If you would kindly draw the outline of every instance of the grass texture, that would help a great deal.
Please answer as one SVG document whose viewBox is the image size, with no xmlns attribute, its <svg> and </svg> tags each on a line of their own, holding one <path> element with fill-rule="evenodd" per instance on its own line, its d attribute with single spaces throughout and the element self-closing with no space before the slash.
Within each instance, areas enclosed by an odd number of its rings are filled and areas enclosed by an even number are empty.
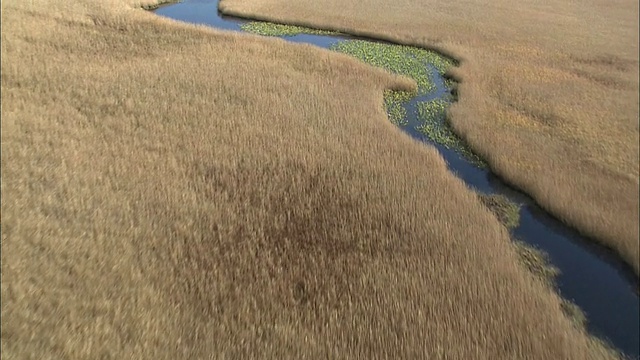
<svg viewBox="0 0 640 360">
<path fill-rule="evenodd" d="M 460 67 L 450 70 L 450 75 L 461 83 L 457 86 L 458 101 L 450 108 L 448 121 L 453 129 L 500 177 L 528 194 L 553 215 L 607 246 L 615 249 L 639 274 L 640 268 L 640 203 L 639 182 L 640 144 L 638 114 L 639 65 L 638 2 L 633 0 L 567 2 L 562 0 L 524 1 L 518 3 L 518 11 L 513 13 L 513 3 L 507 0 L 452 1 L 432 0 L 400 0 L 391 2 L 382 0 L 347 1 L 283 0 L 221 0 L 219 7 L 224 14 L 254 17 L 269 21 L 307 26 L 439 50 L 461 61 Z"/>
<path fill-rule="evenodd" d="M 415 83 L 333 52 L 267 38 L 226 33 L 166 20 L 142 10 L 140 1 L 7 0 L 1 2 L 2 236 L 2 357 L 10 359 L 169 359 L 230 358 L 345 358 L 612 359 L 616 356 L 562 315 L 562 300 L 523 267 L 505 229 L 469 188 L 451 173 L 435 149 L 419 145 L 386 120 L 383 92 L 389 89 L 410 91 Z"/>
</svg>

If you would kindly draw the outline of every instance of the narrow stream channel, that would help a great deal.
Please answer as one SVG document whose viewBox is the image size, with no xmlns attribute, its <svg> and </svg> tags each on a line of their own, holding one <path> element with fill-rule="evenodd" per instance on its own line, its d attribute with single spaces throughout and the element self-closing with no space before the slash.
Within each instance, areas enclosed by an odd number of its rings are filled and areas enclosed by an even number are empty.
<svg viewBox="0 0 640 360">
<path fill-rule="evenodd" d="M 450 170 L 478 192 L 488 194 L 501 194 L 521 205 L 520 225 L 512 231 L 516 238 L 548 253 L 551 263 L 561 271 L 556 281 L 559 293 L 579 306 L 587 317 L 589 332 L 607 341 L 632 359 L 640 359 L 640 300 L 636 291 L 638 280 L 631 268 L 610 251 L 572 230 L 545 212 L 528 196 L 508 186 L 488 170 L 477 167 L 454 151 L 432 142 L 416 129 L 415 99 L 406 105 L 408 123 L 401 126 L 409 135 L 436 147 L 448 163 Z M 221 16 L 218 12 L 218 0 L 185 0 L 180 3 L 165 6 L 153 11 L 158 15 L 189 23 L 208 25 L 215 28 L 242 32 L 241 25 L 249 20 Z M 291 42 L 307 43 L 326 48 L 340 41 L 356 38 L 347 36 L 301 35 L 284 37 Z M 435 70 L 431 72 L 437 88 L 429 97 L 440 96 L 449 92 L 445 85 L 444 80 Z"/>
</svg>

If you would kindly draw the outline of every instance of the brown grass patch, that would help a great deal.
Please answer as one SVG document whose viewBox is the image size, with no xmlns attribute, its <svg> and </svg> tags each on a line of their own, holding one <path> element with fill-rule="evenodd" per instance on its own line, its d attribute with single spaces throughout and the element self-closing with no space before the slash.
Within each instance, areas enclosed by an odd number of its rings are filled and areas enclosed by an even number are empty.
<svg viewBox="0 0 640 360">
<path fill-rule="evenodd" d="M 613 358 L 612 354 L 561 315 L 561 300 L 519 265 L 506 231 L 460 180 L 451 175 L 435 150 L 416 144 L 387 121 L 383 107 L 383 89 L 413 85 L 344 56 L 310 47 L 180 25 L 131 7 L 142 5 L 132 1 L 2 1 L 2 358 L 171 359 L 211 358 L 485 358 L 489 359 L 560 358 L 566 359 Z"/>
<path fill-rule="evenodd" d="M 634 0 L 566 2 L 561 0 L 527 1 L 488 0 L 480 1 L 400 0 L 391 2 L 379 0 L 356 1 L 221 0 L 220 8 L 224 13 L 393 40 L 400 43 L 439 49 L 463 61 L 457 73 L 462 81 L 459 90 L 459 102 L 451 108 L 451 123 L 456 131 L 484 158 L 498 175 L 529 194 L 543 207 L 562 220 L 617 251 L 638 273 L 640 269 L 639 223 L 638 48 L 638 2 Z"/>
</svg>

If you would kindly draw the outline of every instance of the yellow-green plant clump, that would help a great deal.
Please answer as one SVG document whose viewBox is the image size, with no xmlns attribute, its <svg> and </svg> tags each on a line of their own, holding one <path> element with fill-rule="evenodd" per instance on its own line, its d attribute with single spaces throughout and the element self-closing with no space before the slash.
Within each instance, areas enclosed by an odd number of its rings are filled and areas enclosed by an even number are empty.
<svg viewBox="0 0 640 360">
<path fill-rule="evenodd" d="M 411 92 L 403 91 L 386 90 L 384 93 L 384 101 L 386 110 L 389 118 L 392 123 L 399 126 L 403 126 L 408 125 L 407 112 L 403 104 L 409 101 L 415 94 Z"/>
<path fill-rule="evenodd" d="M 337 35 L 337 32 L 321 30 L 297 26 L 279 24 L 267 22 L 250 22 L 241 25 L 241 29 L 247 32 L 265 36 L 293 36 L 302 34 L 319 35 Z"/>
<path fill-rule="evenodd" d="M 336 43 L 330 49 L 353 56 L 371 65 L 383 68 L 393 73 L 407 76 L 415 80 L 418 85 L 418 95 L 423 95 L 436 89 L 433 82 L 429 65 L 432 65 L 442 76 L 451 66 L 455 65 L 454 61 L 447 58 L 433 51 L 407 46 L 383 43 L 361 40 L 349 40 Z"/>
</svg>

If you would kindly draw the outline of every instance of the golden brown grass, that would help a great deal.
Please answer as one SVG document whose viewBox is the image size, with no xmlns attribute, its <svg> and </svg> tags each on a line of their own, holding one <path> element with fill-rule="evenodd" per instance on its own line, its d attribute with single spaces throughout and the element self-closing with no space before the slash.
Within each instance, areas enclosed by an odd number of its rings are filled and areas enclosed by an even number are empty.
<svg viewBox="0 0 640 360">
<path fill-rule="evenodd" d="M 277 40 L 230 34 L 173 23 L 132 7 L 142 5 L 129 1 L 2 1 L 2 357 L 8 359 L 366 358 L 581 359 L 614 358 L 612 354 L 562 315 L 562 300 L 520 265 L 506 230 L 467 187 L 450 173 L 436 151 L 412 141 L 386 120 L 382 96 L 384 88 L 408 88 L 414 85 L 341 55 Z"/>
<path fill-rule="evenodd" d="M 435 0 L 374 0 L 354 1 L 332 0 L 222 0 L 220 6 L 224 13 L 382 38 L 406 44 L 435 48 L 462 60 L 462 66 L 453 74 L 462 81 L 459 90 L 459 102 L 450 110 L 450 119 L 454 128 L 490 165 L 494 172 L 532 196 L 539 204 L 564 221 L 619 252 L 636 271 L 640 271 L 639 226 L 638 45 L 638 0 L 597 0 L 577 1 L 555 0 L 469 0 L 457 1 Z"/>
</svg>

